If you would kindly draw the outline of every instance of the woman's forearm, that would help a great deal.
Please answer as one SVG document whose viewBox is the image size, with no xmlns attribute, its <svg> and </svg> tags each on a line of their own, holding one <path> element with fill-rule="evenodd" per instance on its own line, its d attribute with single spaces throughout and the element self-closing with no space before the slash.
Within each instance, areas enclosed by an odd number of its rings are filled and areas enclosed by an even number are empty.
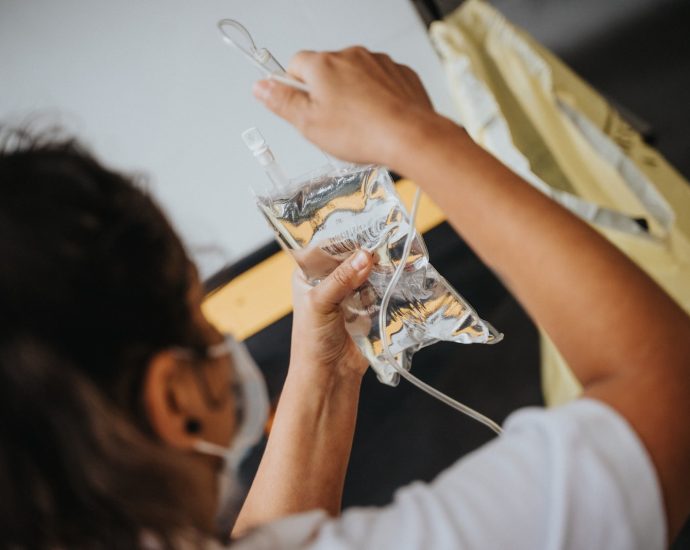
<svg viewBox="0 0 690 550">
<path fill-rule="evenodd" d="M 291 365 L 282 393 L 266 449 L 252 486 L 233 531 L 235 536 L 263 523 L 293 514 L 313 509 L 324 509 L 332 516 L 340 512 L 343 487 L 355 426 L 361 376 L 355 373 L 345 373 L 333 379 L 329 387 L 316 387 L 308 382 L 312 379 L 299 372 L 305 365 Z"/>
<path fill-rule="evenodd" d="M 347 332 L 341 303 L 368 278 L 373 262 L 372 255 L 361 251 L 339 264 L 331 274 L 313 287 L 297 272 L 293 278 L 293 316 L 291 361 L 264 456 L 233 532 L 236 536 L 253 527 L 288 515 L 315 509 L 322 509 L 335 516 L 340 510 L 344 480 L 351 449 L 362 377 L 368 365 Z"/>
<path fill-rule="evenodd" d="M 669 498 L 669 520 L 673 529 L 688 512 L 690 488 L 686 472 L 690 459 L 690 426 L 677 418 L 690 418 L 690 322 L 686 314 L 644 273 L 597 232 L 519 178 L 473 142 L 462 129 L 442 117 L 428 115 L 414 124 L 401 124 L 400 139 L 391 152 L 389 166 L 417 182 L 444 211 L 450 223 L 489 266 L 499 273 L 536 322 L 548 333 L 584 387 L 585 394 L 602 399 L 620 411 L 629 420 L 648 447 L 657 466 L 665 493 Z"/>
<path fill-rule="evenodd" d="M 502 276 L 516 296 L 551 337 L 582 383 L 587 386 L 621 368 L 632 369 L 677 358 L 685 346 L 670 345 L 688 339 L 688 319 L 682 310 L 654 283 L 620 252 L 594 230 L 525 182 L 473 142 L 462 128 L 441 117 L 434 117 L 417 126 L 418 133 L 400 149 L 392 167 L 420 184 L 444 211 L 453 226 L 486 263 Z M 646 316 L 654 317 L 656 322 L 640 322 Z"/>
</svg>

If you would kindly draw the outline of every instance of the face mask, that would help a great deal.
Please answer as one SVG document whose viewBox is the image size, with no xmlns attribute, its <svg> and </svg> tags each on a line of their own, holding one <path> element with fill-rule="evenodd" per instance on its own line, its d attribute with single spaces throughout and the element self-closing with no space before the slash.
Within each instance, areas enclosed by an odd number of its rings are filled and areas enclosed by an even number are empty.
<svg viewBox="0 0 690 550">
<path fill-rule="evenodd" d="M 214 522 L 217 535 L 224 541 L 229 535 L 240 508 L 243 495 L 238 478 L 239 460 L 238 462 L 231 446 L 227 448 L 199 439 L 193 446 L 194 450 L 202 454 L 219 457 L 223 460 L 223 466 L 217 477 L 217 488 L 218 500 Z"/>
<path fill-rule="evenodd" d="M 236 428 L 230 445 L 226 447 L 200 439 L 194 443 L 193 449 L 202 454 L 218 457 L 223 460 L 223 468 L 218 474 L 218 501 L 215 520 L 216 532 L 222 540 L 228 539 L 243 499 L 244 493 L 238 480 L 238 472 L 241 462 L 262 437 L 268 416 L 269 400 L 263 376 L 244 345 L 227 336 L 225 342 L 209 347 L 206 353 L 208 359 L 232 357 L 232 384 L 236 415 Z"/>
</svg>

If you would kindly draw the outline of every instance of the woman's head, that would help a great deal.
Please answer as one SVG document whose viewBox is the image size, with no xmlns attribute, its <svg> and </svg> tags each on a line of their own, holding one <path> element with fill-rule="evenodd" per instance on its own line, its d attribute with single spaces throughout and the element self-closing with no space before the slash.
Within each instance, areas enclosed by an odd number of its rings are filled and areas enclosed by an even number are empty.
<svg viewBox="0 0 690 550">
<path fill-rule="evenodd" d="M 163 538 L 178 528 L 208 528 L 213 506 L 214 463 L 188 452 L 197 437 L 225 446 L 233 428 L 231 400 L 209 403 L 202 386 L 228 388 L 228 370 L 216 361 L 181 361 L 172 350 L 183 347 L 200 355 L 221 336 L 204 320 L 200 310 L 201 292 L 195 271 L 171 225 L 149 197 L 128 179 L 103 167 L 73 141 L 40 141 L 15 132 L 7 135 L 0 151 L 0 404 L 0 484 L 4 493 L 0 507 L 0 532 L 7 542 L 30 546 L 71 545 L 87 541 L 129 544 L 145 530 Z"/>
</svg>

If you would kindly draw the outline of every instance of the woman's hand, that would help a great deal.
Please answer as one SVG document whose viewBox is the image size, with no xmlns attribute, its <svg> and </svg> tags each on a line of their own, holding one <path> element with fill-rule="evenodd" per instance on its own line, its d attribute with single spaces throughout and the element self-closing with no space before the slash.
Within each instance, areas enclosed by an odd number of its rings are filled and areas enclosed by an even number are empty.
<svg viewBox="0 0 690 550">
<path fill-rule="evenodd" d="M 361 378 L 368 365 L 345 328 L 345 318 L 340 304 L 356 289 L 364 283 L 368 276 L 372 266 L 372 256 L 364 251 L 359 251 L 341 264 L 329 275 L 316 286 L 310 286 L 301 271 L 297 270 L 293 278 L 293 292 L 294 310 L 291 355 L 291 369 L 298 369 L 303 374 L 330 385 L 334 376 L 345 376 L 353 374 Z"/>
<path fill-rule="evenodd" d="M 256 82 L 254 93 L 268 108 L 298 128 L 305 137 L 328 152 L 344 160 L 362 163 L 378 163 L 390 165 L 395 152 L 395 142 L 410 126 L 411 120 L 436 117 L 429 99 L 416 73 L 409 67 L 395 63 L 385 54 L 372 53 L 361 47 L 354 47 L 338 52 L 300 52 L 291 61 L 287 72 L 305 83 L 310 91 L 306 93 L 270 80 Z"/>
<path fill-rule="evenodd" d="M 344 262 L 315 287 L 309 286 L 301 275 L 296 276 L 294 283 L 294 312 L 291 363 L 279 402 L 266 450 L 233 532 L 236 537 L 256 526 L 293 514 L 315 509 L 322 509 L 336 516 L 340 510 L 344 480 L 354 433 L 361 378 L 367 367 L 367 363 L 345 329 L 345 321 L 340 303 L 366 280 L 372 266 L 372 257 L 365 252 L 359 252 Z"/>
</svg>

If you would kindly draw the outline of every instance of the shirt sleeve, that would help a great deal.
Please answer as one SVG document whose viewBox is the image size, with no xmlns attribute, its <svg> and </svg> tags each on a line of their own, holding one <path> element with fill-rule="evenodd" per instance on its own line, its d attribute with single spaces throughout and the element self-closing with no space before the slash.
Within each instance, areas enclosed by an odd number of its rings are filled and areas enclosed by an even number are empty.
<svg viewBox="0 0 690 550">
<path fill-rule="evenodd" d="M 275 547 L 307 548 L 311 550 L 368 548 L 405 550 L 436 548 L 493 549 L 651 550 L 664 548 L 666 535 L 662 499 L 654 468 L 646 450 L 625 420 L 611 408 L 595 400 L 582 399 L 552 410 L 529 408 L 511 414 L 500 437 L 457 462 L 430 483 L 414 483 L 398 491 L 391 505 L 381 508 L 355 508 L 347 510 L 340 519 L 329 519 L 323 514 L 313 513 L 283 520 L 270 529 Z"/>
</svg>

